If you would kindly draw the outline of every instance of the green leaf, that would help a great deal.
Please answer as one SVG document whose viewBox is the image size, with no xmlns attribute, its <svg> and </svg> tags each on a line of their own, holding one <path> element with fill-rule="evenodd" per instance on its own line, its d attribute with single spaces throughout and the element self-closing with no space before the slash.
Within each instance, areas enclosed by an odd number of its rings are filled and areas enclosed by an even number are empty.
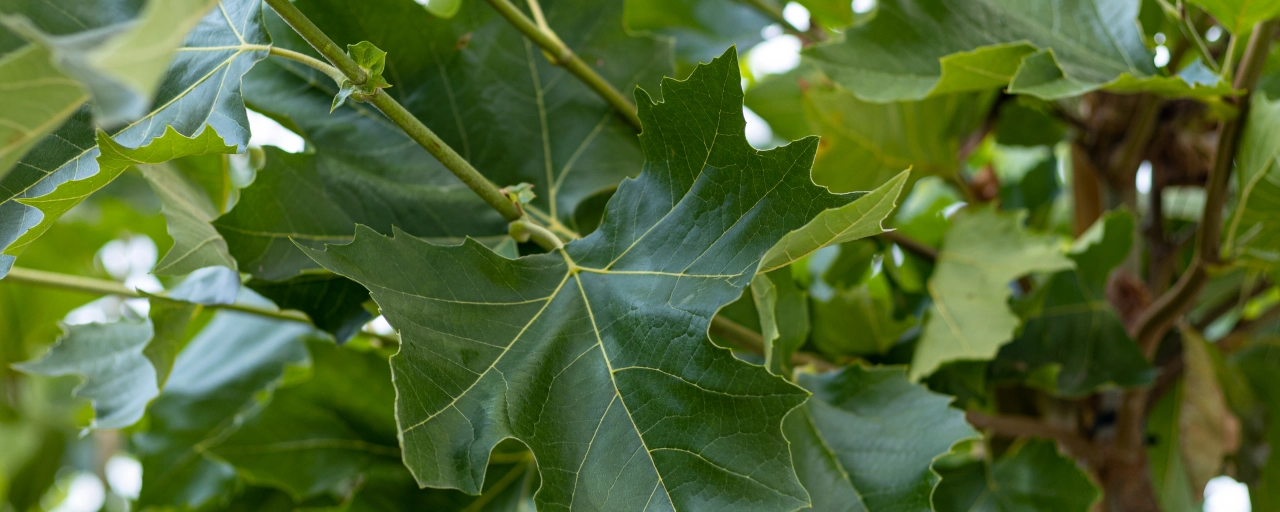
<svg viewBox="0 0 1280 512">
<path fill-rule="evenodd" d="M 353 97 L 358 101 L 366 101 L 376 94 L 379 89 L 392 87 L 382 76 L 385 66 L 386 53 L 367 41 L 362 41 L 353 45 L 348 45 L 348 54 L 366 74 L 366 82 L 359 85 L 354 84 L 348 79 L 343 79 L 339 92 L 335 96 L 330 108 L 330 114 L 344 103 L 348 97 Z"/>
<path fill-rule="evenodd" d="M 815 292 L 812 308 L 813 335 L 812 344 L 822 352 L 834 355 L 866 356 L 884 354 L 910 329 L 918 324 L 917 318 L 910 316 L 895 319 L 892 299 L 886 278 L 881 274 L 859 283 L 836 289 L 828 296 L 820 296 Z"/>
<path fill-rule="evenodd" d="M 1100 492 L 1074 462 L 1059 455 L 1052 441 L 1033 440 L 1015 446 L 989 465 L 981 462 L 969 464 L 945 473 L 933 497 L 934 506 L 941 511 L 1010 512 L 1031 510 L 1047 512 L 1087 512 L 1100 498 Z"/>
<path fill-rule="evenodd" d="M 104 132 L 99 132 L 97 139 L 100 151 L 96 160 L 100 171 L 85 179 L 65 182 L 52 192 L 38 197 L 17 199 L 20 204 L 38 209 L 40 221 L 35 224 L 5 250 L 5 254 L 17 256 L 33 240 L 43 234 L 56 220 L 91 194 L 105 186 L 126 170 L 138 164 L 159 163 L 185 156 L 236 152 L 235 146 L 226 146 L 220 136 L 211 128 L 200 131 L 196 136 L 186 137 L 169 126 L 163 135 L 152 139 L 147 145 L 134 149 L 120 145 Z"/>
<path fill-rule="evenodd" d="M 307 352 L 299 339 L 311 330 L 304 323 L 276 320 L 243 313 L 220 311 L 196 336 L 179 355 L 165 389 L 149 409 L 150 422 L 146 430 L 133 436 L 132 443 L 143 467 L 143 484 L 138 507 L 164 506 L 197 508 L 227 497 L 236 485 L 235 471 L 229 465 L 210 456 L 207 450 L 233 431 L 240 417 L 258 405 L 257 395 L 282 377 L 285 365 L 305 362 Z"/>
<path fill-rule="evenodd" d="M 927 286 L 933 301 L 908 374 L 914 382 L 928 375 L 945 362 L 969 359 L 991 359 L 1002 345 L 1011 341 L 1019 319 L 1010 310 L 1007 302 L 1011 294 L 1009 283 L 1020 276 L 1033 272 L 1048 272 L 1072 268 L 1074 262 L 1064 257 L 1055 237 L 1027 232 L 1022 226 L 1025 213 L 997 213 L 991 206 L 967 212 L 953 221 L 953 226 L 948 230 L 932 276 Z"/>
<path fill-rule="evenodd" d="M 904 170 L 893 178 L 849 204 L 822 212 L 803 227 L 787 234 L 766 253 L 760 264 L 759 273 L 771 272 L 794 262 L 824 247 L 872 236 L 884 232 L 882 223 L 894 210 L 903 187 L 910 175 L 910 170 Z"/>
<path fill-rule="evenodd" d="M 625 0 L 625 26 L 633 31 L 648 32 L 670 37 L 675 40 L 675 48 L 681 71 L 678 76 L 684 76 L 699 63 L 711 60 L 732 45 L 746 50 L 762 40 L 761 30 L 774 22 L 767 16 L 746 3 L 733 0 Z"/>
<path fill-rule="evenodd" d="M 253 483 L 281 488 L 299 501 L 324 494 L 341 496 L 361 479 L 383 472 L 403 472 L 393 414 L 395 393 L 386 359 L 371 352 L 341 349 L 329 343 L 314 342 L 307 344 L 312 362 L 310 378 L 301 383 L 276 390 L 267 406 L 257 414 L 245 420 L 241 427 L 212 449 L 214 454 L 233 465 Z"/>
<path fill-rule="evenodd" d="M 1011 92 L 1051 99 L 1078 95 L 1110 85 L 1124 91 L 1144 90 L 1173 95 L 1220 94 L 1220 90 L 1197 91 L 1183 79 L 1159 77 L 1136 23 L 1139 2 L 1124 0 L 1071 0 L 1049 3 L 1014 0 L 924 0 L 885 0 L 878 3 L 878 14 L 872 21 L 847 30 L 844 41 L 815 47 L 804 53 L 831 77 L 863 100 L 879 102 L 915 100 L 952 93 L 1006 88 Z"/>
<path fill-rule="evenodd" d="M 482 240 L 492 244 L 506 239 L 506 222 L 468 189 L 458 184 L 451 187 L 399 183 L 385 179 L 339 159 L 307 154 L 291 154 L 274 147 L 266 147 L 265 161 L 252 186 L 243 190 L 235 208 L 215 221 L 214 225 L 242 270 L 264 280 L 285 280 L 320 268 L 295 246 L 295 242 L 310 246 L 351 241 L 358 224 L 389 234 L 394 226 L 411 234 L 441 243 L 458 243 L 467 235 L 491 234 Z"/>
<path fill-rule="evenodd" d="M 1106 298 L 1106 284 L 1111 271 L 1121 264 L 1128 255 L 1134 229 L 1134 219 L 1126 210 L 1107 214 L 1082 235 L 1068 255 L 1075 263 L 1075 269 L 1054 274 L 1042 288 L 1043 302 L 1038 311 L 1029 317 L 1016 340 L 1001 348 L 996 365 L 1017 367 L 1020 373 L 1031 373 L 1047 365 L 1057 365 L 1056 391 L 1066 396 L 1084 396 L 1107 384 L 1129 387 L 1148 385 L 1154 380 L 1156 372 L 1135 342 L 1129 337 L 1123 323 Z"/>
<path fill-rule="evenodd" d="M 461 7 L 463 0 L 426 0 L 424 7 L 434 15 L 443 18 L 451 18 L 455 16 Z"/>
<path fill-rule="evenodd" d="M 171 64 L 169 73 L 162 82 L 147 115 L 111 133 L 116 143 L 127 148 L 144 147 L 171 127 L 182 136 L 196 137 L 209 125 L 227 144 L 245 149 L 249 137 L 248 123 L 239 91 L 239 78 L 256 62 L 266 57 L 268 40 L 261 24 L 261 5 L 258 0 L 224 0 L 191 31 Z M 86 109 L 82 109 L 53 133 L 43 139 L 24 156 L 14 170 L 0 180 L 0 228 L 0 247 L 7 247 L 0 257 L 0 270 L 5 271 L 12 265 L 15 252 L 11 244 L 42 220 L 42 214 L 36 208 L 20 203 L 16 199 L 32 200 L 50 193 L 68 181 L 89 179 L 99 173 L 97 158 L 100 154 L 94 126 Z"/>
<path fill-rule="evenodd" d="M 201 268 L 212 266 L 222 266 L 237 269 L 236 260 L 230 255 L 226 241 L 210 223 L 224 212 L 221 207 L 227 202 L 221 193 L 217 203 L 201 182 L 201 178 L 224 178 L 218 181 L 228 181 L 227 160 L 220 155 L 210 155 L 211 158 L 185 158 L 158 165 L 142 165 L 136 166 L 161 201 L 162 212 L 167 222 L 168 232 L 174 241 L 173 245 L 157 264 L 154 273 L 158 275 L 184 275 Z"/>
<path fill-rule="evenodd" d="M 1194 4 L 1199 5 L 1212 15 L 1218 23 L 1235 34 L 1242 34 L 1249 31 L 1255 23 L 1268 19 L 1280 16 L 1280 3 L 1248 0 L 1188 0 Z"/>
<path fill-rule="evenodd" d="M 647 164 L 638 179 L 624 181 L 610 201 L 603 225 L 592 235 L 551 253 L 510 260 L 470 241 L 459 247 L 439 247 L 399 233 L 393 240 L 361 227 L 353 244 L 307 252 L 327 268 L 364 284 L 404 340 L 391 365 L 398 392 L 397 411 L 405 462 L 421 484 L 478 492 L 490 450 L 502 438 L 515 438 L 527 444 L 537 458 L 542 479 L 537 506 L 619 510 L 644 508 L 793 510 L 809 502 L 795 476 L 780 426 L 785 415 L 804 400 L 805 392 L 715 346 L 706 338 L 710 319 L 723 306 L 740 297 L 769 247 L 823 211 L 852 201 L 857 195 L 833 195 L 813 184 L 807 169 L 817 146 L 813 138 L 759 153 L 746 142 L 738 62 L 733 51 L 697 69 L 687 81 L 664 80 L 661 104 L 637 92 Z"/>
<path fill-rule="evenodd" d="M 150 322 L 122 322 L 110 324 L 89 324 L 64 327 L 64 334 L 47 354 L 37 360 L 13 366 L 21 371 L 47 376 L 79 375 L 84 381 L 74 392 L 75 396 L 92 400 L 95 413 L 91 428 L 117 429 L 131 425 L 142 417 L 147 403 L 159 393 L 156 370 L 142 353 L 153 334 L 153 327 Z"/>
<path fill-rule="evenodd" d="M 368 41 L 387 52 L 385 74 L 397 83 L 389 93 L 498 186 L 532 183 L 537 197 L 524 209 L 547 224 L 569 223 L 577 203 L 634 175 L 644 160 L 633 128 L 594 92 L 562 68 L 551 64 L 536 47 L 484 2 L 466 1 L 454 19 L 436 18 L 411 1 L 385 0 L 356 3 L 339 0 L 302 0 L 296 6 L 339 44 Z M 351 104 L 325 114 L 337 90 L 324 75 L 291 61 L 269 62 L 246 78 L 246 99 L 254 109 L 298 128 L 321 154 L 396 183 L 457 186 L 457 179 L 377 111 L 365 104 Z M 545 0 L 540 2 L 548 23 L 580 57 L 620 91 L 629 91 L 639 84 L 656 84 L 663 75 L 672 73 L 671 42 L 648 36 L 631 36 L 622 30 L 622 3 L 585 0 Z M 286 24 L 269 15 L 272 33 L 277 45 L 311 54 L 312 50 Z"/>
<path fill-rule="evenodd" d="M 358 284 L 348 279 L 330 274 L 305 274 L 283 281 L 270 281 L 252 280 L 247 284 L 249 288 L 276 303 L 281 309 L 301 311 L 309 317 L 317 328 L 331 333 L 339 344 L 344 343 L 360 331 L 373 316 L 363 306 L 370 299 L 368 291 Z"/>
<path fill-rule="evenodd" d="M 965 421 L 963 412 L 949 407 L 950 397 L 933 393 L 921 386 L 908 382 L 901 367 L 871 368 L 853 366 L 837 371 L 819 375 L 798 373 L 798 383 L 815 394 L 805 405 L 788 416 L 785 428 L 800 479 L 813 498 L 813 510 L 931 511 L 930 497 L 940 479 L 931 466 L 935 459 L 948 453 L 955 442 L 979 436 Z"/>
<path fill-rule="evenodd" d="M 920 101 L 879 104 L 862 101 L 849 92 L 836 87 L 813 86 L 805 90 L 803 107 L 810 124 L 824 141 L 814 166 L 815 181 L 836 191 L 867 190 L 883 184 L 903 169 L 912 168 L 915 179 L 932 175 L 953 177 L 959 168 L 957 156 L 962 138 L 968 136 L 986 116 L 994 96 L 989 94 L 956 94 Z"/>
<path fill-rule="evenodd" d="M 815 22 L 825 28 L 839 29 L 853 25 L 855 21 L 855 14 L 852 7 L 852 2 L 841 0 L 797 0 L 797 2 L 808 10 L 811 17 L 811 23 Z"/>
<path fill-rule="evenodd" d="M 765 366 L 775 374 L 785 376 L 790 365 L 791 356 L 805 343 L 810 331 L 809 318 L 808 297 L 798 286 L 792 278 L 790 269 L 781 269 L 757 275 L 751 281 L 750 289 L 759 317 L 764 343 Z"/>
<path fill-rule="evenodd" d="M 1230 363 L 1232 368 L 1243 376 L 1265 410 L 1265 414 L 1262 443 L 1272 446 L 1280 446 L 1280 380 L 1276 379 L 1276 367 L 1274 362 L 1280 354 L 1280 346 L 1270 343 L 1258 343 L 1240 352 L 1232 355 Z M 1280 451 L 1268 449 L 1261 452 L 1262 464 L 1261 474 L 1257 475 L 1257 480 L 1249 487 L 1251 505 L 1257 510 L 1268 510 L 1280 505 Z"/>
<path fill-rule="evenodd" d="M 1280 150 L 1280 101 L 1272 101 L 1264 94 L 1258 94 L 1252 99 L 1237 157 L 1236 173 L 1237 181 L 1235 210 L 1226 228 L 1225 250 L 1240 264 L 1262 269 L 1272 269 L 1280 260 L 1280 164 L 1276 161 Z"/>
<path fill-rule="evenodd" d="M 89 97 L 80 84 L 60 71 L 51 63 L 49 50 L 39 45 L 28 45 L 13 52 L 0 56 L 0 89 L 13 98 L 23 98 L 23 101 L 6 101 L 0 104 L 0 140 L 5 141 L 0 147 L 0 180 L 4 179 L 16 162 L 39 141 L 59 126 L 81 106 Z"/>
<path fill-rule="evenodd" d="M 21 15 L 0 17 L 0 22 L 32 42 L 48 49 L 54 65 L 66 75 L 77 80 L 90 95 L 95 119 L 99 125 L 111 127 L 140 118 L 146 114 L 153 98 L 184 39 L 217 4 L 217 0 L 151 0 L 143 8 L 135 21 L 73 34 L 56 35 L 45 33 L 26 17 Z M 106 4 L 98 8 L 110 9 Z"/>
</svg>

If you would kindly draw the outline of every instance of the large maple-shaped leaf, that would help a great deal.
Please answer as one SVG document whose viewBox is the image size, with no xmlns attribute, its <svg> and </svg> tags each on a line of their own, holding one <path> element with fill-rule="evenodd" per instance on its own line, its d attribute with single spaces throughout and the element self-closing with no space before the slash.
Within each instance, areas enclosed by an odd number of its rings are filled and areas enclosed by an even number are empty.
<svg viewBox="0 0 1280 512">
<path fill-rule="evenodd" d="M 170 126 L 180 134 L 191 138 L 210 125 L 230 145 L 245 149 L 249 134 L 248 123 L 239 91 L 239 79 L 256 62 L 266 57 L 269 42 L 261 23 L 261 8 L 258 0 L 223 0 L 188 34 L 161 83 L 147 114 L 110 134 L 115 141 L 126 148 L 139 147 L 162 135 Z M 9 174 L 0 179 L 0 247 L 6 248 L 43 218 L 36 208 L 19 203 L 16 199 L 31 199 L 46 195 L 65 182 L 93 177 L 99 170 L 96 158 L 99 154 L 94 125 L 87 109 L 81 109 L 52 134 L 35 144 Z M 0 255 L 0 271 L 7 271 L 14 258 L 12 254 Z"/>
<path fill-rule="evenodd" d="M 1021 333 L 1014 342 L 1002 348 L 997 359 L 997 366 L 1011 365 L 1015 370 L 1032 371 L 1047 365 L 1057 365 L 1057 391 L 1068 396 L 1078 396 L 1090 393 L 1101 385 L 1137 386 L 1149 384 L 1154 377 L 1154 370 L 1137 345 L 1127 333 L 1123 323 L 1106 298 L 1106 285 L 1110 272 L 1124 261 L 1132 244 L 1134 221 L 1130 214 L 1122 211 L 1108 214 L 1082 235 L 1068 255 L 1075 263 L 1076 268 L 1054 274 L 1041 290 L 1043 302 L 1038 311 L 1027 319 Z"/>
<path fill-rule="evenodd" d="M 340 45 L 369 41 L 388 54 L 383 75 L 394 87 L 385 90 L 500 187 L 529 182 L 537 195 L 528 209 L 541 220 L 567 221 L 580 201 L 635 174 L 644 160 L 633 128 L 594 92 L 562 68 L 552 65 L 538 48 L 483 2 L 466 2 L 451 20 L 434 17 L 412 0 L 376 0 L 358 3 L 341 0 L 302 0 L 296 5 Z M 349 105 L 329 114 L 329 105 L 338 89 L 330 79 L 294 63 L 269 63 L 247 78 L 247 99 L 254 108 L 296 127 L 324 153 L 394 181 L 424 184 L 456 184 L 456 179 L 373 108 L 362 104 Z M 553 0 L 540 2 L 548 24 L 570 48 L 620 91 L 627 91 L 639 84 L 652 85 L 672 70 L 671 43 L 644 35 L 632 36 L 622 30 L 622 2 L 596 2 L 589 0 Z M 286 25 L 269 22 L 277 45 L 310 52 Z"/>
<path fill-rule="evenodd" d="M 908 382 L 901 367 L 867 368 L 854 366 L 822 375 L 799 373 L 798 382 L 815 395 L 800 409 L 788 416 L 786 427 L 800 478 L 813 499 L 813 510 L 923 511 L 932 511 L 930 497 L 940 478 L 932 470 L 933 461 L 949 452 L 952 446 L 963 439 L 977 437 L 977 433 L 966 423 L 962 412 L 949 407 L 950 397 L 933 393 L 922 386 Z"/>
<path fill-rule="evenodd" d="M 812 137 L 772 150 L 758 153 L 746 142 L 738 61 L 733 51 L 696 70 L 687 81 L 664 80 L 661 104 L 637 92 L 647 163 L 639 178 L 624 181 L 608 204 L 604 222 L 595 233 L 551 253 L 510 260 L 474 242 L 447 248 L 401 234 L 389 239 L 361 227 L 353 244 L 308 251 L 321 265 L 364 284 L 405 341 L 391 362 L 398 392 L 397 411 L 405 462 L 422 484 L 479 492 L 490 450 L 503 438 L 515 437 L 529 446 L 537 460 L 543 481 L 537 499 L 539 510 L 696 510 L 731 509 L 794 510 L 809 501 L 795 476 L 781 425 L 784 415 L 803 401 L 806 393 L 763 369 L 740 361 L 707 339 L 708 324 L 719 308 L 739 298 L 763 256 L 779 239 L 824 211 L 853 201 L 857 194 L 833 195 L 812 183 L 809 170 L 817 143 Z"/>
<path fill-rule="evenodd" d="M 886 0 L 878 3 L 878 14 L 871 22 L 849 29 L 843 41 L 813 48 L 805 53 L 831 77 L 862 99 L 879 102 L 917 99 L 957 92 L 1005 88 L 1012 92 L 1051 98 L 1074 96 L 1109 85 L 1124 91 L 1150 90 L 1160 95 L 1191 96 L 1228 94 L 1232 91 L 1228 84 L 1197 85 L 1183 78 L 1158 76 L 1149 51 L 1145 47 L 1136 20 L 1139 2 L 1127 0 L 1066 0 L 1059 2 L 1030 2 L 1023 0 Z"/>
</svg>

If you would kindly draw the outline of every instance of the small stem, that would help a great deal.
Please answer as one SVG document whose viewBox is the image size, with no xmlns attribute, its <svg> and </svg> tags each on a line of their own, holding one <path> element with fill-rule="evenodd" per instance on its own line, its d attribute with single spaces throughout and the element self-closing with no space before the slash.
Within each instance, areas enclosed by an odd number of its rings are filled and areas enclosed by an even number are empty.
<svg viewBox="0 0 1280 512">
<path fill-rule="evenodd" d="M 1073 432 L 1050 425 L 1037 418 L 1027 417 L 990 415 L 977 411 L 968 411 L 965 416 L 968 422 L 979 429 L 988 430 L 997 435 L 1007 437 L 1031 437 L 1049 439 L 1058 441 L 1065 451 L 1089 464 L 1092 468 L 1097 468 L 1103 459 L 1091 442 Z"/>
<path fill-rule="evenodd" d="M 2 281 L 49 287 L 98 295 L 113 295 L 134 298 L 148 298 L 145 294 L 115 281 L 56 273 L 14 266 Z M 284 311 L 242 304 L 228 304 L 224 305 L 208 305 L 202 306 L 211 309 L 222 309 L 247 313 L 275 319 L 311 323 L 309 319 L 301 313 Z"/>
<path fill-rule="evenodd" d="M 1230 81 L 1234 72 L 1234 54 L 1239 38 L 1232 34 L 1229 37 L 1227 46 L 1223 57 L 1224 61 L 1222 65 L 1222 71 L 1224 80 Z"/>
<path fill-rule="evenodd" d="M 553 64 L 564 68 L 593 90 L 639 132 L 642 128 L 636 106 L 612 85 L 587 64 L 561 41 L 549 28 L 544 29 L 529 18 L 508 0 L 487 0 L 490 5 L 519 31 L 545 51 Z M 536 14 L 542 14 L 539 7 Z M 531 6 L 536 5 L 536 2 L 531 2 Z"/>
<path fill-rule="evenodd" d="M 754 331 L 725 317 L 717 315 L 712 320 L 710 326 L 710 333 L 732 343 L 742 349 L 758 354 L 764 354 L 764 344 L 763 337 Z M 823 360 L 801 352 L 797 352 L 792 355 L 791 366 L 802 366 L 811 364 L 821 371 L 828 371 L 836 369 L 835 365 Z"/>
<path fill-rule="evenodd" d="M 335 43 L 312 22 L 289 0 L 265 0 L 269 5 L 300 35 L 323 56 L 336 67 L 349 80 L 356 85 L 364 84 L 367 79 L 367 75 L 347 53 Z"/>
<path fill-rule="evenodd" d="M 932 262 L 937 260 L 938 254 L 938 250 L 926 244 L 895 230 L 881 233 L 877 236 L 902 248 L 926 259 Z"/>
<path fill-rule="evenodd" d="M 301 53 L 286 49 L 272 46 L 269 51 L 270 55 L 276 56 L 297 62 L 308 66 L 324 73 L 340 84 L 345 77 L 337 68 L 325 62 Z"/>
<path fill-rule="evenodd" d="M 524 242 L 533 241 L 545 249 L 549 251 L 563 248 L 563 243 L 556 235 L 546 228 L 534 222 L 526 217 L 509 223 L 509 236 L 519 242 Z"/>
<path fill-rule="evenodd" d="M 1180 11 L 1177 21 L 1180 29 L 1183 34 L 1191 43 L 1192 48 L 1195 49 L 1204 64 L 1208 67 L 1216 74 L 1221 74 L 1223 68 L 1220 67 L 1212 55 L 1205 42 L 1199 33 L 1191 17 L 1186 11 L 1185 4 Z"/>
</svg>

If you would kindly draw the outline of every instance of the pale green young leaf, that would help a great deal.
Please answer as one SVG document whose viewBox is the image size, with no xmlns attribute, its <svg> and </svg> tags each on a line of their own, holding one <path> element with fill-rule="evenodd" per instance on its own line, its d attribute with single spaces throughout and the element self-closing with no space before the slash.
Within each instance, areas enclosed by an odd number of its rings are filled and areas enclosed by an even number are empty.
<svg viewBox="0 0 1280 512">
<path fill-rule="evenodd" d="M 792 278 L 790 269 L 780 269 L 770 272 L 756 275 L 752 280 L 750 286 L 752 297 L 758 313 L 764 345 L 765 366 L 772 372 L 778 375 L 787 375 L 791 357 L 806 341 L 810 333 L 808 299 L 807 294 L 802 291 Z"/>
<path fill-rule="evenodd" d="M 66 182 L 50 193 L 36 197 L 17 199 L 20 204 L 38 209 L 40 219 L 6 249 L 5 254 L 17 256 L 32 241 L 41 235 L 61 216 L 96 191 L 107 185 L 126 170 L 139 164 L 155 164 L 186 156 L 209 154 L 220 154 L 235 153 L 236 147 L 224 145 L 222 138 L 209 126 L 194 137 L 187 137 L 170 127 L 160 136 L 152 139 L 147 145 L 134 149 L 122 146 L 104 132 L 99 132 L 97 139 L 100 151 L 96 159 L 100 171 L 84 179 Z"/>
<path fill-rule="evenodd" d="M 1087 512 L 1100 499 L 1101 493 L 1086 474 L 1071 460 L 1059 455 L 1053 441 L 1033 440 L 1014 446 L 989 465 L 984 462 L 974 462 L 946 472 L 933 497 L 933 506 L 940 511 L 1005 512 L 1039 511 L 1046 512 Z"/>
<path fill-rule="evenodd" d="M 1136 23 L 1139 2 L 1124 0 L 1068 0 L 1061 2 L 1027 2 L 1020 0 L 884 0 L 877 4 L 878 15 L 869 22 L 847 30 L 843 41 L 817 46 L 804 53 L 837 82 L 864 100 L 879 102 L 914 100 L 951 93 L 1006 88 L 1012 92 L 1050 98 L 1073 96 L 1113 85 L 1127 91 L 1138 89 L 1181 96 L 1223 93 L 1218 86 L 1204 88 L 1159 77 Z"/>
<path fill-rule="evenodd" d="M 91 105 L 96 122 L 103 127 L 112 128 L 144 116 L 177 51 L 192 30 L 217 4 L 217 0 L 150 0 L 142 9 L 135 20 L 88 31 L 58 35 L 46 33 L 23 14 L 0 17 L 0 22 L 27 39 L 49 50 L 53 64 L 67 76 L 75 78 L 92 97 Z"/>
<path fill-rule="evenodd" d="M 397 414 L 406 464 L 422 484 L 479 492 L 490 451 L 500 439 L 515 438 L 527 444 L 538 460 L 543 485 L 536 498 L 539 507 L 621 510 L 692 509 L 793 510 L 809 502 L 797 480 L 780 426 L 785 415 L 803 401 L 806 392 L 712 344 L 706 337 L 710 320 L 722 306 L 739 298 L 755 274 L 760 258 L 781 238 L 825 210 L 855 200 L 857 195 L 833 195 L 812 183 L 808 169 L 817 145 L 812 137 L 769 151 L 758 152 L 746 143 L 738 63 L 733 50 L 697 70 L 686 81 L 664 80 L 661 104 L 637 92 L 647 164 L 639 177 L 622 183 L 610 201 L 603 225 L 593 234 L 551 253 L 508 260 L 471 241 L 455 247 L 437 246 L 403 234 L 390 239 L 360 227 L 352 244 L 307 252 L 327 268 L 364 284 L 404 341 L 391 364 L 398 392 Z"/>
<path fill-rule="evenodd" d="M 0 57 L 0 88 L 10 98 L 23 98 L 22 101 L 0 101 L 0 141 L 4 141 L 0 148 L 0 181 L 4 178 L 16 162 L 42 138 L 58 127 L 90 97 L 80 84 L 52 65 L 48 49 L 38 45 L 28 45 Z"/>
<path fill-rule="evenodd" d="M 1011 340 L 1019 321 L 1007 304 L 1011 294 L 1009 282 L 1030 272 L 1049 272 L 1073 268 L 1073 262 L 1062 254 L 1062 249 L 1054 236 L 1030 233 L 1022 226 L 1025 213 L 1001 213 L 988 206 L 961 213 L 947 232 L 932 276 L 927 285 L 932 304 L 910 367 L 910 376 L 914 382 L 931 373 L 945 362 L 970 359 L 985 360 L 995 356 L 1000 347 Z"/>
<path fill-rule="evenodd" d="M 347 53 L 352 59 L 366 74 L 366 81 L 358 86 L 347 79 L 343 79 L 339 92 L 335 96 L 330 108 L 330 114 L 344 103 L 348 97 L 354 97 L 358 101 L 365 101 L 371 98 L 380 89 L 386 88 L 391 86 L 385 79 L 382 74 L 385 68 L 385 61 L 387 52 L 381 50 L 368 41 L 361 41 L 360 43 L 348 46 Z"/>
<path fill-rule="evenodd" d="M 785 428 L 798 474 L 813 500 L 812 510 L 931 511 L 931 495 L 940 478 L 932 469 L 933 460 L 949 452 L 953 444 L 979 435 L 965 421 L 963 412 L 949 407 L 950 397 L 934 393 L 907 380 L 901 367 L 871 368 L 852 366 L 824 374 L 799 373 L 798 383 L 814 394 L 805 405 L 788 415 Z"/>
<path fill-rule="evenodd" d="M 788 265 L 824 247 L 872 236 L 884 232 L 883 221 L 893 213 L 902 190 L 910 175 L 911 170 L 903 170 L 898 175 L 849 204 L 822 212 L 804 226 L 786 235 L 766 253 L 757 272 L 767 273 Z"/>
<path fill-rule="evenodd" d="M 1239 35 L 1249 31 L 1255 23 L 1263 20 L 1280 16 L 1280 3 L 1271 1 L 1245 0 L 1189 0 L 1190 2 L 1203 8 L 1210 14 L 1225 28 L 1235 34 Z"/>
<path fill-rule="evenodd" d="M 1252 100 L 1237 156 L 1236 175 L 1237 179 L 1235 209 L 1226 226 L 1224 249 L 1240 264 L 1266 270 L 1273 269 L 1280 260 L 1280 162 L 1276 159 L 1280 153 L 1280 101 L 1273 101 L 1264 94 L 1258 94 Z"/>
<path fill-rule="evenodd" d="M 1132 235 L 1135 230 L 1133 216 L 1126 211 L 1108 213 L 1079 238 L 1068 255 L 1075 263 L 1075 269 L 1053 274 L 1040 291 L 1044 298 L 1035 314 L 1029 316 L 1017 339 L 1001 348 L 996 363 L 999 368 L 1018 368 L 1017 373 L 1033 372 L 1047 365 L 1057 365 L 1056 391 L 1067 396 L 1084 396 L 1107 384 L 1130 387 L 1150 384 L 1155 376 L 1155 370 L 1129 335 L 1119 317 L 1106 299 L 1106 284 L 1111 271 L 1123 262 L 1132 244 Z"/>
<path fill-rule="evenodd" d="M 803 111 L 813 130 L 824 139 L 824 144 L 814 165 L 815 181 L 836 191 L 867 190 L 881 185 L 906 168 L 912 168 L 914 180 L 933 175 L 951 178 L 959 168 L 957 157 L 962 139 L 979 126 L 990 109 L 994 95 L 983 93 L 955 94 L 922 100 L 880 104 L 862 101 L 846 90 L 837 87 L 814 85 L 803 91 Z"/>
<path fill-rule="evenodd" d="M 201 268 L 212 266 L 221 266 L 236 269 L 236 262 L 229 253 L 226 241 L 210 223 L 223 213 L 209 193 L 191 174 L 221 172 L 226 164 L 222 155 L 211 155 L 212 158 L 195 161 L 183 160 L 155 165 L 142 165 L 136 166 L 161 201 L 162 213 L 166 219 L 168 232 L 174 241 L 173 245 L 157 264 L 153 272 L 159 275 L 184 275 Z"/>
<path fill-rule="evenodd" d="M 144 146 L 171 127 L 183 136 L 194 137 L 208 126 L 218 133 L 227 144 L 243 149 L 248 143 L 248 122 L 239 91 L 239 78 L 258 61 L 266 57 L 269 41 L 261 24 L 262 9 L 259 0 L 222 0 L 189 34 L 170 65 L 170 72 L 161 83 L 146 115 L 111 133 L 116 143 L 128 148 Z M 95 128 L 87 109 L 81 109 L 52 134 L 39 141 L 0 182 L 0 247 L 8 248 L 0 257 L 0 271 L 6 272 L 14 260 L 13 242 L 42 220 L 42 214 L 34 207 L 22 204 L 16 199 L 33 199 L 50 193 L 68 181 L 89 179 L 99 172 L 97 159 L 99 152 Z M 75 9 L 76 15 L 97 14 L 99 10 L 113 10 L 94 5 Z"/>
</svg>

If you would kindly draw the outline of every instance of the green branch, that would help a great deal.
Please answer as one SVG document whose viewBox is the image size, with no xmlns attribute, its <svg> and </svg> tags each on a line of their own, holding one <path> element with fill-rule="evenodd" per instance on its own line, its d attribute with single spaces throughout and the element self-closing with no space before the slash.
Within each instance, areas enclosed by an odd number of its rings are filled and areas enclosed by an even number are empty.
<svg viewBox="0 0 1280 512">
<path fill-rule="evenodd" d="M 109 295 L 133 298 L 150 298 L 145 294 L 115 281 L 63 274 L 14 266 L 0 282 L 19 283 L 98 295 Z M 307 315 L 297 311 L 289 311 L 245 304 L 219 304 L 217 305 L 201 305 L 202 308 L 233 311 L 281 320 L 305 323 L 315 325 Z M 367 332 L 362 333 L 388 343 L 399 343 L 399 337 Z"/>
<path fill-rule="evenodd" d="M 518 30 L 542 49 L 553 64 L 564 68 L 593 90 L 638 131 L 642 129 L 635 105 L 612 85 L 588 65 L 559 39 L 545 24 L 539 7 L 534 12 L 542 23 L 537 23 L 529 18 L 508 0 L 488 0 L 489 4 Z"/>
<path fill-rule="evenodd" d="M 512 202 L 490 181 L 411 113 L 380 89 L 369 101 L 410 137 L 431 154 L 483 200 L 510 222 L 520 220 L 523 216 L 518 207 Z M 358 85 L 368 80 L 368 75 L 325 34 L 288 0 L 265 0 L 271 7 L 313 47 L 329 60 L 352 83 Z"/>
</svg>

